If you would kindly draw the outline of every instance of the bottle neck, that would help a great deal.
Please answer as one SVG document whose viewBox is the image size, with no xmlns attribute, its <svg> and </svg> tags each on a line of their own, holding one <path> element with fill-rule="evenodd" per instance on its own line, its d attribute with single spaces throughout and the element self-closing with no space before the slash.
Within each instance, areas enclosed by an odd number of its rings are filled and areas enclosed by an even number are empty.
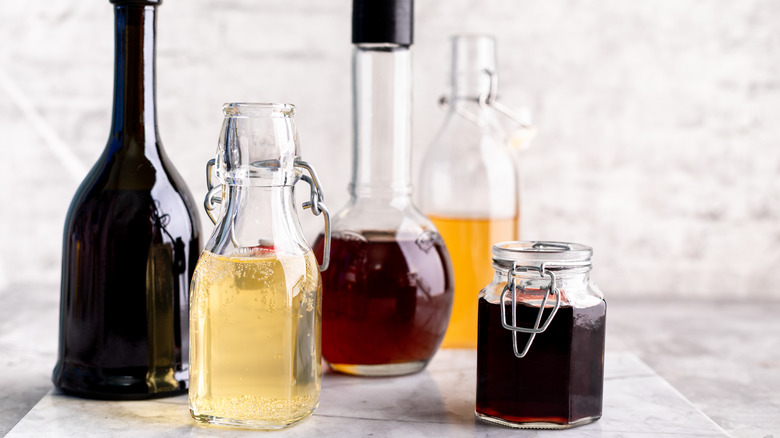
<svg viewBox="0 0 780 438">
<path fill-rule="evenodd" d="M 352 182 L 349 188 L 354 201 L 367 198 L 397 203 L 409 201 L 411 193 L 410 174 L 411 116 L 411 59 L 409 46 L 391 44 L 356 44 L 353 53 L 354 141 Z"/>
<path fill-rule="evenodd" d="M 111 134 L 111 150 L 149 145 L 156 149 L 157 127 L 155 81 L 155 52 L 156 6 L 146 5 L 123 4 L 115 6 L 115 57 L 113 110 Z"/>
<path fill-rule="evenodd" d="M 308 250 L 294 204 L 293 186 L 260 186 L 225 184 L 222 198 L 227 200 L 223 214 L 207 247 L 213 252 L 220 254 L 239 254 L 248 255 L 252 252 L 273 250 L 293 254 L 303 253 Z"/>
<path fill-rule="evenodd" d="M 452 38 L 451 89 L 451 101 L 476 101 L 482 96 L 486 96 L 491 90 L 491 85 L 495 90 L 496 73 L 495 44 L 493 38 L 482 36 L 457 36 Z"/>
</svg>

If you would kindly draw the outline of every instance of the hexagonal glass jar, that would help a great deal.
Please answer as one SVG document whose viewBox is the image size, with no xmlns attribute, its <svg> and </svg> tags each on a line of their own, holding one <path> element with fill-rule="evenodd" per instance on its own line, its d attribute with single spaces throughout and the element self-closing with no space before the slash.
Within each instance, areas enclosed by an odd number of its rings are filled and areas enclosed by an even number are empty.
<svg viewBox="0 0 780 438">
<path fill-rule="evenodd" d="M 494 280 L 479 293 L 476 416 L 483 421 L 518 428 L 562 429 L 597 421 L 602 413 L 606 303 L 600 290 L 590 279 L 592 248 L 580 244 L 556 242 L 514 242 L 495 243 L 493 250 Z"/>
</svg>

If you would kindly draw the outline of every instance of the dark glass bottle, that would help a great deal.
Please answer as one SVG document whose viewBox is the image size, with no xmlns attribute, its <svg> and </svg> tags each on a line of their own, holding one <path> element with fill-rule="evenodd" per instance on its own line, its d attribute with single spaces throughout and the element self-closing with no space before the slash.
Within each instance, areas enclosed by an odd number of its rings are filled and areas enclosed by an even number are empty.
<svg viewBox="0 0 780 438">
<path fill-rule="evenodd" d="M 53 384 L 68 394 L 101 399 L 137 399 L 177 394 L 186 391 L 188 372 L 188 294 L 190 281 L 200 250 L 200 226 L 189 191 L 164 152 L 158 136 L 155 108 L 155 46 L 156 8 L 160 1 L 113 0 L 115 12 L 115 68 L 113 113 L 110 137 L 105 150 L 76 192 L 65 220 L 61 288 L 59 356 L 53 375 Z"/>
<path fill-rule="evenodd" d="M 450 257 L 434 224 L 418 210 L 411 200 L 410 163 L 412 0 L 355 0 L 353 7 L 354 155 L 350 203 L 333 218 L 329 268 L 322 273 L 323 289 L 322 356 L 333 370 L 350 374 L 378 376 L 409 374 L 422 370 L 437 351 L 446 330 L 453 302 L 453 277 Z M 323 240 L 321 236 L 313 247 L 319 258 L 323 253 Z"/>
</svg>

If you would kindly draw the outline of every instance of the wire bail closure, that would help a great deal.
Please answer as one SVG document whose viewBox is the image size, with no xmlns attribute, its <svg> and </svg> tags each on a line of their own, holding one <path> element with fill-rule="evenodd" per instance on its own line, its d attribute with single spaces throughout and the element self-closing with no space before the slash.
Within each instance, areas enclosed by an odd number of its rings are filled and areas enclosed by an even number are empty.
<svg viewBox="0 0 780 438">
<path fill-rule="evenodd" d="M 516 357 L 521 358 L 526 356 L 537 334 L 544 332 L 548 327 L 560 307 L 561 299 L 561 294 L 556 285 L 556 277 L 553 271 L 548 269 L 543 262 L 539 267 L 533 266 L 518 266 L 516 261 L 514 261 L 511 269 L 507 273 L 507 284 L 504 288 L 500 296 L 500 300 L 502 308 L 501 315 L 502 326 L 506 329 L 512 331 L 513 347 L 513 351 Z M 546 292 L 540 305 L 539 310 L 532 328 L 519 327 L 517 324 L 517 289 L 525 290 L 525 287 L 517 285 L 516 275 L 524 272 L 538 272 L 542 277 L 546 276 L 550 276 L 550 284 L 545 288 Z M 556 300 L 552 311 L 548 316 L 544 323 L 540 325 L 544 310 L 550 295 L 554 296 Z M 505 299 L 508 292 L 512 293 L 511 306 L 512 324 L 507 324 L 505 306 L 508 304 Z M 518 343 L 518 333 L 525 333 L 530 335 L 522 351 L 519 350 Z"/>
<path fill-rule="evenodd" d="M 329 211 L 324 202 L 324 194 L 316 172 L 312 166 L 303 160 L 296 158 L 294 165 L 297 171 L 301 172 L 301 179 L 310 185 L 310 196 L 309 201 L 302 203 L 303 210 L 310 209 L 315 216 L 322 214 L 325 222 L 324 237 L 323 262 L 318 267 L 320 272 L 325 271 L 329 265 L 331 241 L 331 223 Z M 216 225 L 218 221 L 218 219 L 214 212 L 222 202 L 222 184 L 214 184 L 213 179 L 214 174 L 213 169 L 216 164 L 216 159 L 210 159 L 206 165 L 206 179 L 208 191 L 204 200 L 204 208 L 211 221 Z M 308 175 L 302 172 L 307 171 Z"/>
<path fill-rule="evenodd" d="M 328 268 L 330 259 L 331 235 L 331 223 L 329 211 L 324 203 L 324 194 L 316 172 L 312 166 L 303 160 L 296 159 L 294 166 L 306 170 L 310 175 L 302 174 L 301 179 L 309 184 L 310 188 L 310 200 L 302 204 L 303 209 L 310 209 L 315 216 L 322 214 L 325 222 L 324 235 L 323 262 L 319 266 L 320 272 L 324 271 Z"/>
<path fill-rule="evenodd" d="M 206 165 L 206 179 L 208 191 L 204 200 L 204 208 L 211 221 L 216 225 L 217 223 L 217 218 L 213 212 L 222 201 L 221 193 L 222 189 L 222 184 L 215 185 L 212 180 L 213 170 L 216 163 L 216 159 L 210 159 Z"/>
<path fill-rule="evenodd" d="M 490 108 L 508 118 L 520 128 L 524 130 L 532 131 L 533 127 L 525 123 L 510 109 L 497 101 L 497 86 L 496 73 L 488 69 L 484 69 L 482 72 L 488 76 L 489 84 L 489 89 L 487 93 L 481 93 L 477 99 L 477 101 L 482 108 Z M 455 111 L 464 118 L 480 128 L 484 128 L 484 124 L 480 118 L 471 112 L 460 107 L 456 106 Z M 449 107 L 449 99 L 445 96 L 441 96 L 439 100 L 439 105 L 443 108 Z"/>
<path fill-rule="evenodd" d="M 503 328 L 512 332 L 513 352 L 518 359 L 526 356 L 536 336 L 547 330 L 561 306 L 563 293 L 558 286 L 559 276 L 566 277 L 568 270 L 575 273 L 588 272 L 591 266 L 592 248 L 583 244 L 552 241 L 507 241 L 494 244 L 492 248 L 493 264 L 497 274 L 507 276 L 506 283 L 498 297 L 501 314 L 501 321 Z M 532 326 L 526 321 L 522 328 L 518 323 L 517 310 L 518 302 L 527 303 L 526 297 L 522 297 L 526 290 L 533 291 L 533 306 L 540 305 Z M 537 278 L 517 279 L 523 273 L 538 273 L 544 285 L 545 278 L 549 277 L 549 285 L 537 286 L 539 282 Z M 518 333 L 529 334 L 528 339 L 521 350 L 518 340 Z M 547 307 L 553 307 L 543 322 L 544 313 Z M 555 299 L 554 305 L 550 304 L 550 297 Z M 511 314 L 511 324 L 508 320 L 507 313 Z M 533 280 L 533 288 L 528 285 Z M 544 293 L 539 301 L 539 293 Z M 517 297 L 521 294 L 522 300 Z M 506 295 L 511 294 L 511 298 Z"/>
</svg>

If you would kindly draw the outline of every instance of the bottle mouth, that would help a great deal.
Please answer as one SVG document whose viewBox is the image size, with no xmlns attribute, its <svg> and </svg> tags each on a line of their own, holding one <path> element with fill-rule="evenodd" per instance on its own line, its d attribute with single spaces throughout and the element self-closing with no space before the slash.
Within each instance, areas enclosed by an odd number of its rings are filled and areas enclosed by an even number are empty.
<svg viewBox="0 0 780 438">
<path fill-rule="evenodd" d="M 240 118 L 249 117 L 290 117 L 294 116 L 295 108 L 294 104 L 278 103 L 259 103 L 237 102 L 223 104 L 222 111 L 226 117 Z"/>
<path fill-rule="evenodd" d="M 470 33 L 463 33 L 461 34 L 455 34 L 450 36 L 450 40 L 454 43 L 455 42 L 465 42 L 469 43 L 494 44 L 495 42 L 495 38 L 492 34 Z"/>
</svg>

